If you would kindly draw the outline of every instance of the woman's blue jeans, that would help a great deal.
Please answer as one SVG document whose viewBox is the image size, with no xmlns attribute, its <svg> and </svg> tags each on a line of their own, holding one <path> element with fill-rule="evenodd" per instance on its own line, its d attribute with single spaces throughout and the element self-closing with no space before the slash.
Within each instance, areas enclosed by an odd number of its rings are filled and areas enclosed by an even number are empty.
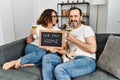
<svg viewBox="0 0 120 80">
<path fill-rule="evenodd" d="M 40 65 L 42 62 L 42 57 L 47 53 L 46 50 L 43 49 L 38 47 L 39 46 L 36 46 L 32 44 L 28 44 L 25 49 L 25 55 L 24 56 L 20 58 L 21 62 L 21 64 L 25 64 L 32 63 L 36 66 Z"/>
<path fill-rule="evenodd" d="M 89 57 L 81 56 L 77 56 L 75 60 L 73 61 L 62 63 L 61 57 L 56 54 L 48 54 L 44 56 L 42 62 L 42 68 L 43 80 L 55 80 L 56 77 L 56 80 L 72 80 L 70 79 L 76 77 L 91 73 L 92 72 L 95 70 L 96 66 L 95 60 Z"/>
</svg>

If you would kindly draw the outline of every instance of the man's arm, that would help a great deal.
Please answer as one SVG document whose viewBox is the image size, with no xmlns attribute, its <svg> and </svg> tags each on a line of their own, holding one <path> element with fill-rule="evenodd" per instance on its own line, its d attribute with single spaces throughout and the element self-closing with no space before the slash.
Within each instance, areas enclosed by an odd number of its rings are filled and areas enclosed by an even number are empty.
<svg viewBox="0 0 120 80">
<path fill-rule="evenodd" d="M 68 34 L 67 39 L 68 40 L 72 42 L 78 46 L 78 47 L 84 51 L 91 53 L 95 53 L 96 51 L 96 47 L 97 49 L 96 45 L 96 41 L 95 36 L 92 36 L 85 38 L 86 42 L 83 42 L 79 40 L 70 34 Z"/>
</svg>

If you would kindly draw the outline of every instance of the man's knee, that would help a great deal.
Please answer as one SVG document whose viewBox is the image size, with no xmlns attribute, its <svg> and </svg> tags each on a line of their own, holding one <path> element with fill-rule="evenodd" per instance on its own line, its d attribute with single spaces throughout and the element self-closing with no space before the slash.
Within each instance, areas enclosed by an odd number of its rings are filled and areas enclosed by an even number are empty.
<svg viewBox="0 0 120 80">
<path fill-rule="evenodd" d="M 55 74 L 58 74 L 60 72 L 64 72 L 64 70 L 63 65 L 60 64 L 56 66 L 54 70 Z"/>
<path fill-rule="evenodd" d="M 52 55 L 51 54 L 47 54 L 43 56 L 42 61 L 46 61 L 47 59 L 47 61 L 52 58 Z"/>
</svg>

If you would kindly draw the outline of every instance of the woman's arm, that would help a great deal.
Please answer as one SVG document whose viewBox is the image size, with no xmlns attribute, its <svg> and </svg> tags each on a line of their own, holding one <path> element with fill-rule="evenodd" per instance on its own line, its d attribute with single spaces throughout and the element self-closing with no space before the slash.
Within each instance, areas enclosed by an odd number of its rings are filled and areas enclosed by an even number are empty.
<svg viewBox="0 0 120 80">
<path fill-rule="evenodd" d="M 34 38 L 33 39 L 33 35 L 29 35 L 27 38 L 27 42 L 26 40 L 27 44 L 31 44 L 29 43 L 33 42 Z"/>
<path fill-rule="evenodd" d="M 32 28 L 31 32 L 30 30 L 30 34 L 27 38 L 27 42 L 26 40 L 27 44 L 29 44 L 34 41 L 33 35 L 36 33 L 36 29 Z"/>
</svg>

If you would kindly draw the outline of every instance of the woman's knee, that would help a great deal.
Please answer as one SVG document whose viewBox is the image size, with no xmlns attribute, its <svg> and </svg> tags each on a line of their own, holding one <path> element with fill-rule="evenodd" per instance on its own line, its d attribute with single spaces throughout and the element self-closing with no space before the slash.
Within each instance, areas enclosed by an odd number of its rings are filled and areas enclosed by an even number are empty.
<svg viewBox="0 0 120 80">
<path fill-rule="evenodd" d="M 45 55 L 47 53 L 45 49 L 39 48 L 38 49 L 37 47 L 36 52 L 42 54 L 40 55 Z"/>
</svg>

